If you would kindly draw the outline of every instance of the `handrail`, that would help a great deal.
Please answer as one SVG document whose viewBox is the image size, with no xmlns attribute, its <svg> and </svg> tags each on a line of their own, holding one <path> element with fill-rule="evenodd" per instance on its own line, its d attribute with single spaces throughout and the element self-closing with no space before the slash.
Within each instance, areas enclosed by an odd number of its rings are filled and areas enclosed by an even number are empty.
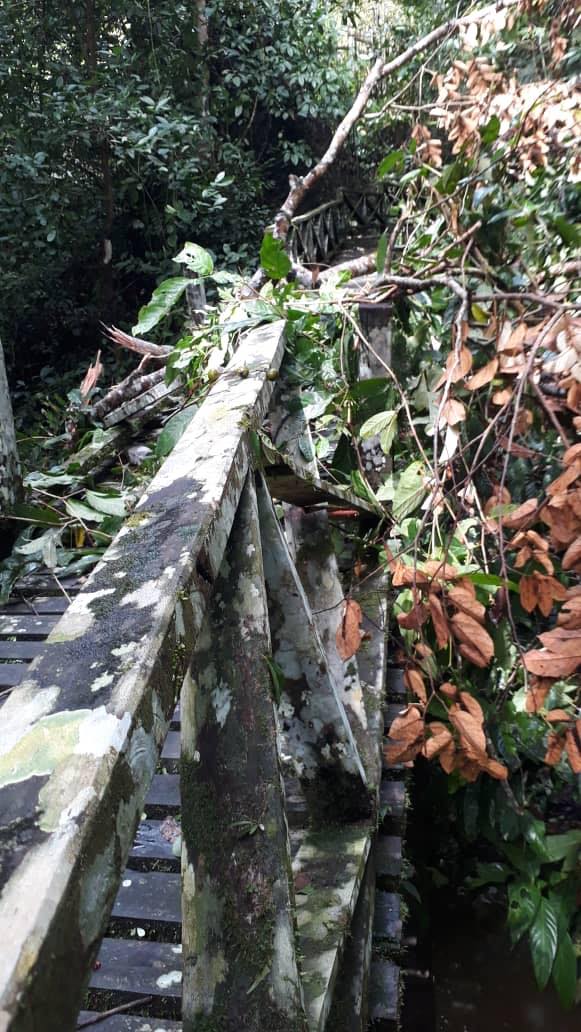
<svg viewBox="0 0 581 1032">
<path fill-rule="evenodd" d="M 3 707 L 0 752 L 0 855 L 2 875 L 0 907 L 0 1029 L 58 1032 L 74 1028 L 84 986 L 102 937 L 179 689 L 182 684 L 232 526 L 250 462 L 250 427 L 260 425 L 274 388 L 267 371 L 279 368 L 284 350 L 282 321 L 256 330 L 247 337 L 82 590 L 56 626 L 25 681 Z"/>
<path fill-rule="evenodd" d="M 392 188 L 383 184 L 376 188 L 353 192 L 341 188 L 335 198 L 291 220 L 288 238 L 289 252 L 294 260 L 303 264 L 328 264 L 344 244 L 348 236 L 352 235 L 355 228 L 364 229 L 374 226 L 382 230 L 387 222 L 388 208 L 392 198 Z"/>
</svg>

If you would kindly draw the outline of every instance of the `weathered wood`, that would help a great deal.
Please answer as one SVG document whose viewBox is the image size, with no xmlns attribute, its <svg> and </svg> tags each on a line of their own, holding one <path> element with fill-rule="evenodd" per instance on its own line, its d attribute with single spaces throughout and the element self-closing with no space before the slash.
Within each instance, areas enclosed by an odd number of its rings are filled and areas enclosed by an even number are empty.
<svg viewBox="0 0 581 1032">
<path fill-rule="evenodd" d="M 288 506 L 285 512 L 285 530 L 298 573 L 305 591 L 325 653 L 329 674 L 336 686 L 365 770 L 370 793 L 377 794 L 381 771 L 377 741 L 370 736 L 365 701 L 359 674 L 356 655 L 344 662 L 337 651 L 336 636 L 341 627 L 344 613 L 344 590 L 340 578 L 327 511 L 306 513 L 300 508 Z"/>
<path fill-rule="evenodd" d="M 370 848 L 371 828 L 363 823 L 358 825 L 331 827 L 307 835 L 293 862 L 293 871 L 295 878 L 298 936 L 302 958 L 302 968 L 309 1032 L 321 1032 L 325 1027 L 332 1000 L 334 988 L 350 927 L 350 922 L 356 906 Z"/>
<path fill-rule="evenodd" d="M 29 601 L 24 600 L 20 601 L 9 601 L 0 611 L 0 621 L 4 615 L 10 616 L 19 614 L 32 615 L 62 615 L 67 609 L 70 602 L 64 595 L 56 596 L 37 597 Z"/>
<path fill-rule="evenodd" d="M 13 687 L 20 683 L 27 667 L 23 664 L 0 663 L 0 689 L 9 688 Z"/>
<path fill-rule="evenodd" d="M 274 511 L 265 481 L 261 476 L 258 487 L 261 532 L 274 658 L 283 674 L 284 681 L 279 711 L 284 753 L 291 759 L 312 811 L 349 815 L 364 813 L 369 804 L 366 776 L 340 695 L 340 690 L 333 679 L 308 600 L 289 552 L 288 545 Z"/>
<path fill-rule="evenodd" d="M 59 619 L 58 615 L 51 616 L 23 615 L 18 614 L 11 616 L 1 613 L 0 618 L 0 639 L 13 638 L 25 640 L 44 640 L 55 627 Z"/>
<path fill-rule="evenodd" d="M 161 925 L 171 925 L 179 928 L 181 920 L 181 883 L 179 874 L 160 872 L 142 872 L 126 869 L 110 916 L 117 922 L 136 924 L 146 927 Z"/>
<path fill-rule="evenodd" d="M 156 871 L 178 871 L 180 866 L 181 846 L 181 834 L 179 825 L 174 818 L 165 817 L 161 820 L 150 819 L 142 820 L 138 826 L 134 842 L 128 858 L 128 867 L 135 870 L 149 870 L 154 862 Z"/>
<path fill-rule="evenodd" d="M 182 692 L 183 743 L 182 747 L 183 913 L 184 978 L 183 1019 L 185 1032 L 203 1028 L 236 1029 L 243 1014 L 245 1029 L 269 1028 L 274 1032 L 298 1032 L 305 1027 L 291 913 L 290 855 L 278 758 L 276 724 L 267 660 L 271 651 L 254 478 L 249 474 L 196 652 L 193 678 L 186 678 Z"/>
<path fill-rule="evenodd" d="M 174 774 L 155 774 L 150 789 L 145 801 L 145 809 L 149 818 L 164 816 L 169 813 L 173 814 L 180 810 L 180 795 L 179 776 Z"/>
<path fill-rule="evenodd" d="M 400 994 L 400 968 L 391 961 L 379 957 L 374 959 L 371 966 L 370 987 L 370 1004 L 369 1009 L 370 1029 L 380 1032 L 394 1032 L 399 1026 Z"/>
<path fill-rule="evenodd" d="M 117 1015 L 105 1018 L 95 1024 L 85 1025 L 84 1023 L 98 1016 L 96 1012 L 84 1011 L 79 1014 L 79 1024 L 77 1028 L 87 1028 L 89 1032 L 181 1032 L 183 1025 L 179 1022 L 157 1018 L 148 1018 L 135 1016 Z"/>
<path fill-rule="evenodd" d="M 89 984 L 90 990 L 119 993 L 127 1000 L 150 995 L 156 997 L 179 999 L 181 995 L 182 969 L 182 948 L 180 944 L 174 945 L 137 939 L 122 939 L 106 938 L 101 945 L 99 956 L 99 965 L 93 973 Z"/>
<path fill-rule="evenodd" d="M 285 467 L 279 466 L 270 466 L 265 469 L 265 473 L 270 491 L 274 497 L 281 501 L 297 506 L 306 507 L 318 505 L 325 503 L 338 508 L 345 508 L 376 517 L 378 513 L 370 503 L 358 497 L 347 488 L 321 480 L 315 476 L 311 476 L 307 479 Z"/>
<path fill-rule="evenodd" d="M 367 1032 L 368 1016 L 368 987 L 372 950 L 372 939 L 375 898 L 375 876 L 372 847 L 368 860 L 363 881 L 350 927 L 350 931 L 334 992 L 332 1005 L 327 1024 L 330 1032 Z"/>
<path fill-rule="evenodd" d="M 266 371 L 279 366 L 283 351 L 283 324 L 277 323 L 250 333 L 94 572 L 50 635 L 44 652 L 34 660 L 26 678 L 3 705 L 0 750 L 0 933 L 0 1023 L 9 1030 L 59 1032 L 73 1026 L 82 991 L 110 911 L 183 676 L 224 551 L 249 464 L 249 427 L 260 425 L 273 388 Z"/>
<path fill-rule="evenodd" d="M 22 482 L 13 416 L 10 394 L 6 371 L 3 346 L 0 339 L 0 517 L 4 516 L 22 497 Z M 6 525 L 3 520 L 0 525 L 6 535 Z M 5 555 L 6 551 L 0 551 L 0 555 Z"/>
</svg>

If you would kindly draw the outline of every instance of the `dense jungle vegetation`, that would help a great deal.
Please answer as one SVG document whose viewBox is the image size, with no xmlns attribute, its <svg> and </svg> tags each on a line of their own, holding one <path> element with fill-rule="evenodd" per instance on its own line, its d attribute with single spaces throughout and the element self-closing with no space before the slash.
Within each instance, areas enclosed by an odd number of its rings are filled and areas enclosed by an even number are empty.
<svg viewBox="0 0 581 1032">
<path fill-rule="evenodd" d="M 0 12 L 1 149 L 0 164 L 4 294 L 0 328 L 11 378 L 27 497 L 11 513 L 21 533 L 0 574 L 4 592 L 27 569 L 82 570 L 96 562 L 152 472 L 171 448 L 246 327 L 284 317 L 293 371 L 311 427 L 312 445 L 324 474 L 373 502 L 380 528 L 357 543 L 354 579 L 381 563 L 390 569 L 393 604 L 392 654 L 404 666 L 411 702 L 396 720 L 386 752 L 391 762 L 428 762 L 447 842 L 426 877 L 477 892 L 492 884 L 502 889 L 512 943 L 527 936 L 538 986 L 553 982 L 565 1007 L 573 1007 L 578 989 L 581 724 L 579 677 L 581 654 L 581 343 L 579 315 L 579 23 L 572 5 L 556 0 L 513 0 L 488 7 L 443 2 L 376 6 L 272 0 L 213 4 L 84 2 L 5 4 Z M 100 341 L 100 320 L 170 349 L 159 353 L 168 384 L 180 377 L 187 405 L 168 422 L 145 458 L 116 464 L 99 482 L 70 456 L 81 447 L 98 450 L 106 435 L 94 413 L 128 358 L 98 360 L 78 388 Z M 284 249 L 290 216 L 329 198 L 340 181 L 385 185 L 391 197 L 391 219 L 354 290 L 349 273 L 295 267 Z M 358 321 L 359 301 L 392 304 L 392 362 L 381 379 L 357 382 L 357 355 L 369 345 Z M 206 322 L 184 331 L 186 280 L 174 259 L 207 289 Z M 392 466 L 380 484 L 370 482 L 361 462 L 360 442 L 376 438 Z M 336 128 L 363 89 L 369 90 L 342 137 Z M 315 172 L 330 139 L 336 144 L 329 171 Z"/>
</svg>

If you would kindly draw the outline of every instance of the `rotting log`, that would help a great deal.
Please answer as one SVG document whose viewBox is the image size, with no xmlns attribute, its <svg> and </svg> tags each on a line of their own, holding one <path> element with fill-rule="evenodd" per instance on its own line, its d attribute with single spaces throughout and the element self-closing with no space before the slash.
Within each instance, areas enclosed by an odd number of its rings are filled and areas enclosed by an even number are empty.
<svg viewBox="0 0 581 1032">
<path fill-rule="evenodd" d="M 186 677 L 182 691 L 182 908 L 184 961 L 183 1012 L 184 1032 L 202 1028 L 236 1029 L 243 1014 L 245 1029 L 267 1028 L 273 1032 L 304 1032 L 306 1026 L 294 939 L 290 853 L 284 809 L 284 792 L 278 758 L 276 720 L 267 662 L 271 649 L 254 478 L 249 474 L 196 649 L 192 677 Z"/>
<path fill-rule="evenodd" d="M 269 606 L 273 656 L 283 675 L 283 684 L 279 710 L 283 748 L 300 779 L 312 813 L 340 819 L 368 812 L 370 808 L 369 784 L 341 697 L 341 692 L 333 677 L 305 591 L 292 560 L 286 540 L 276 516 L 264 478 L 259 477 L 258 497 L 265 577 Z"/>
<path fill-rule="evenodd" d="M 81 592 L 49 636 L 46 648 L 3 708 L 0 753 L 0 1003 L 0 1029 L 15 1032 L 60 1032 L 74 1027 L 84 985 L 103 934 L 172 711 L 224 552 L 250 462 L 249 429 L 262 421 L 273 387 L 265 373 L 280 365 L 284 348 L 282 322 L 250 333 Z"/>
</svg>

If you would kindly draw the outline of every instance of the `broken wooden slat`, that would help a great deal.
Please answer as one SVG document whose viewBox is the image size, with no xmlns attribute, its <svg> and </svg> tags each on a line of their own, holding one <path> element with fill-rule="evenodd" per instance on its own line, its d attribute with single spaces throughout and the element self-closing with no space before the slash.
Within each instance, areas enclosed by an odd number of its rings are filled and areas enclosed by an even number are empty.
<svg viewBox="0 0 581 1032">
<path fill-rule="evenodd" d="M 260 425 L 273 388 L 266 371 L 279 366 L 284 348 L 282 322 L 250 332 L 212 390 L 86 584 L 51 633 L 45 649 L 3 706 L 0 748 L 0 936 L 4 944 L 0 961 L 0 1008 L 6 1028 L 26 1032 L 42 1019 L 43 1032 L 59 1032 L 73 1026 L 85 980 L 107 921 L 174 704 L 230 532 L 250 459 L 249 426 Z"/>
<path fill-rule="evenodd" d="M 337 686 L 333 680 L 307 597 L 289 552 L 288 545 L 274 511 L 265 482 L 261 476 L 258 487 L 258 495 L 263 554 L 274 658 L 284 677 L 279 708 L 284 750 L 292 760 L 312 810 L 334 815 L 360 813 L 368 806 L 368 791 L 365 773 Z"/>
<path fill-rule="evenodd" d="M 279 500 L 296 506 L 309 507 L 326 503 L 332 506 L 354 510 L 361 513 L 370 514 L 377 518 L 378 513 L 370 503 L 358 497 L 347 488 L 321 480 L 315 476 L 311 476 L 307 480 L 299 474 L 283 466 L 268 466 L 265 471 L 270 491 L 273 496 Z"/>
<path fill-rule="evenodd" d="M 353 917 L 350 925 L 349 934 L 334 991 L 332 1005 L 327 1024 L 330 1032 L 367 1032 L 368 1006 L 368 986 L 372 949 L 372 939 L 375 897 L 375 876 L 373 852 L 371 849 Z"/>
<path fill-rule="evenodd" d="M 313 613 L 318 633 L 324 649 L 329 672 L 347 716 L 365 771 L 370 793 L 377 793 L 381 771 L 378 747 L 379 736 L 376 729 L 374 742 L 369 733 L 367 713 L 355 654 L 346 662 L 339 656 L 336 637 L 342 623 L 344 612 L 344 590 L 341 582 L 329 524 L 328 515 L 326 511 L 306 513 L 300 508 L 288 506 L 285 512 L 285 530 L 300 578 Z"/>
<path fill-rule="evenodd" d="M 371 829 L 364 824 L 329 827 L 307 835 L 293 862 L 296 893 L 296 910 L 299 946 L 302 954 L 302 973 L 309 1032 L 323 1032 L 330 1008 L 341 959 L 357 902 L 371 843 Z"/>
<path fill-rule="evenodd" d="M 63 595 L 57 595 L 55 596 L 47 596 L 33 597 L 35 599 L 15 601 L 10 600 L 0 611 L 0 618 L 4 615 L 26 614 L 29 615 L 56 615 L 64 613 L 71 602 Z"/>
<path fill-rule="evenodd" d="M 290 856 L 277 747 L 277 731 L 267 659 L 271 650 L 254 479 L 249 474 L 197 647 L 192 678 L 186 677 L 181 696 L 182 720 L 183 941 L 184 961 L 183 1021 L 186 1032 L 202 1027 L 236 1028 L 242 1014 L 246 1029 L 304 1029 L 304 1016 L 291 917 Z"/>
</svg>

